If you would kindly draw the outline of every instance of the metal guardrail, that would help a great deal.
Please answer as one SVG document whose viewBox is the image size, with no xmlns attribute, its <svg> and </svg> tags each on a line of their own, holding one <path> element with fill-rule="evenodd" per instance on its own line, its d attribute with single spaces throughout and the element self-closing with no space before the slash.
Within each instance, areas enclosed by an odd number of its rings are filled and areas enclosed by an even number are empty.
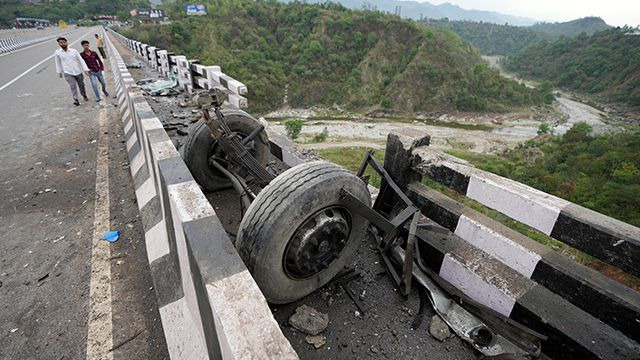
<svg viewBox="0 0 640 360">
<path fill-rule="evenodd" d="M 53 33 L 49 33 L 45 35 L 38 35 L 19 37 L 15 37 L 4 39 L 0 39 L 0 54 L 9 52 L 37 43 L 47 40 L 52 39 L 70 32 L 69 30 L 63 30 Z"/>
</svg>

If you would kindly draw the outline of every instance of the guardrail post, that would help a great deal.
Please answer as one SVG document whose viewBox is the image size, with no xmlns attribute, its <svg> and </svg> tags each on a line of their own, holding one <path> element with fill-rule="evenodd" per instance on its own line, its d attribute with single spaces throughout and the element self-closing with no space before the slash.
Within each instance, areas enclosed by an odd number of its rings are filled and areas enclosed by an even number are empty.
<svg viewBox="0 0 640 360">
<path fill-rule="evenodd" d="M 156 47 L 152 46 L 149 46 L 147 49 L 148 52 L 147 61 L 150 67 L 155 70 L 157 69 L 157 63 L 155 49 L 156 51 Z"/>
<path fill-rule="evenodd" d="M 193 84 L 191 72 L 189 63 L 186 56 L 175 56 L 174 58 L 177 64 L 177 76 L 178 82 L 181 88 L 183 88 L 186 92 L 191 93 Z"/>
</svg>

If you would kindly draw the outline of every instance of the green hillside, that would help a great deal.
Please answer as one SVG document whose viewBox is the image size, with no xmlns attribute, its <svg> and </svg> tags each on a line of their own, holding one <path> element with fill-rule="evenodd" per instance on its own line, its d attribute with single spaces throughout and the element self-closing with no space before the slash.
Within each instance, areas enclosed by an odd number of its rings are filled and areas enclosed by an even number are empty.
<svg viewBox="0 0 640 360">
<path fill-rule="evenodd" d="M 173 22 L 168 25 L 139 25 L 123 32 L 129 37 L 199 59 L 203 64 L 220 64 L 226 73 L 246 83 L 250 91 L 249 100 L 252 111 L 263 112 L 281 107 L 287 83 L 289 104 L 295 107 L 339 104 L 353 110 L 368 111 L 382 108 L 404 112 L 464 110 L 475 111 L 506 111 L 517 107 L 543 103 L 544 95 L 502 77 L 483 62 L 474 48 L 452 33 L 423 27 L 412 22 L 378 12 L 349 10 L 337 4 L 321 4 L 283 3 L 272 1 L 252 1 L 226 0 L 209 2 L 209 15 L 199 18 L 185 18 L 184 4 L 180 2 L 165 7 Z"/>
<path fill-rule="evenodd" d="M 632 34 L 632 28 L 617 28 L 596 33 L 590 36 L 582 35 L 572 38 L 562 38 L 554 42 L 543 41 L 508 57 L 504 66 L 509 70 L 525 76 L 550 80 L 556 85 L 594 94 L 604 95 L 615 100 L 622 101 L 632 105 L 640 106 L 640 36 Z"/>
<path fill-rule="evenodd" d="M 599 31 L 606 30 L 610 28 L 601 17 L 586 17 L 565 22 L 547 23 L 546 22 L 538 23 L 530 27 L 530 29 L 537 32 L 546 34 L 554 38 L 558 38 L 561 36 L 569 37 L 578 35 L 582 33 L 589 35 Z"/>
<path fill-rule="evenodd" d="M 563 36 L 569 37 L 585 33 L 589 35 L 595 32 L 610 28 L 600 17 L 588 17 L 561 23 L 538 23 L 532 26 L 515 26 L 506 24 L 501 25 L 485 22 L 463 21 L 450 21 L 446 19 L 425 19 L 418 22 L 429 27 L 452 31 L 479 49 L 482 54 L 491 55 L 505 55 L 514 53 L 543 40 L 553 41 Z"/>
<path fill-rule="evenodd" d="M 534 31 L 531 27 L 527 27 L 508 25 L 501 25 L 484 22 L 462 21 L 450 21 L 446 19 L 424 19 L 418 23 L 429 27 L 452 31 L 479 49 L 481 53 L 488 55 L 503 55 L 515 52 L 544 39 L 550 39 L 551 37 L 538 31 Z"/>
</svg>

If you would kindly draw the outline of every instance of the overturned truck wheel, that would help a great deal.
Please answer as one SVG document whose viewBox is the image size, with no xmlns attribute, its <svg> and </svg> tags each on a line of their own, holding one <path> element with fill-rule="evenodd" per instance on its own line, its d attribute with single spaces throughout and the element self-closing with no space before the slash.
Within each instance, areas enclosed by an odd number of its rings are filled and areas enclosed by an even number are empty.
<svg viewBox="0 0 640 360">
<path fill-rule="evenodd" d="M 222 165 L 228 168 L 225 158 L 226 156 L 217 142 L 211 135 L 211 131 L 201 119 L 191 129 L 181 150 L 182 157 L 197 183 L 208 191 L 215 191 L 231 187 L 231 181 L 208 162 L 214 156 L 219 158 Z M 225 121 L 231 130 L 240 136 L 240 138 L 245 138 L 260 126 L 259 122 L 249 114 L 241 110 L 233 109 L 222 109 Z M 247 150 L 254 156 L 263 167 L 267 164 L 270 154 L 270 147 L 267 132 L 263 131 L 246 145 Z"/>
<path fill-rule="evenodd" d="M 307 295 L 326 284 L 351 260 L 365 234 L 368 221 L 360 216 L 352 213 L 339 202 L 340 190 L 344 188 L 370 207 L 370 195 L 366 186 L 361 180 L 337 165 L 325 162 L 313 162 L 299 165 L 284 172 L 260 192 L 243 217 L 237 237 L 236 248 L 267 300 L 275 304 L 289 303 Z"/>
</svg>

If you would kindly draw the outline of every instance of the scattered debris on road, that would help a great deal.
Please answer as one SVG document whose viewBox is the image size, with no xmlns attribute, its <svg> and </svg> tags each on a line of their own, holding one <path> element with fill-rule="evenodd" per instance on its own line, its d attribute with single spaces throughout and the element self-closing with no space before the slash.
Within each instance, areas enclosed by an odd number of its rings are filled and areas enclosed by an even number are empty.
<svg viewBox="0 0 640 360">
<path fill-rule="evenodd" d="M 105 234 L 102 238 L 104 240 L 109 241 L 107 242 L 113 243 L 117 241 L 120 235 L 120 232 L 117 230 L 113 231 L 110 231 Z"/>
<path fill-rule="evenodd" d="M 325 345 L 326 343 L 326 337 L 323 335 L 307 335 L 305 338 L 306 342 L 312 345 L 317 349 L 318 349 Z"/>
<path fill-rule="evenodd" d="M 431 319 L 429 326 L 429 331 L 431 335 L 438 340 L 442 342 L 451 336 L 451 331 L 450 333 L 449 327 L 440 317 L 440 316 L 436 314 Z"/>
<path fill-rule="evenodd" d="M 329 323 L 329 319 L 328 315 L 320 312 L 313 308 L 306 305 L 302 305 L 296 309 L 296 311 L 289 319 L 289 324 L 296 329 L 304 333 L 311 335 L 317 335 L 326 329 Z"/>
</svg>

